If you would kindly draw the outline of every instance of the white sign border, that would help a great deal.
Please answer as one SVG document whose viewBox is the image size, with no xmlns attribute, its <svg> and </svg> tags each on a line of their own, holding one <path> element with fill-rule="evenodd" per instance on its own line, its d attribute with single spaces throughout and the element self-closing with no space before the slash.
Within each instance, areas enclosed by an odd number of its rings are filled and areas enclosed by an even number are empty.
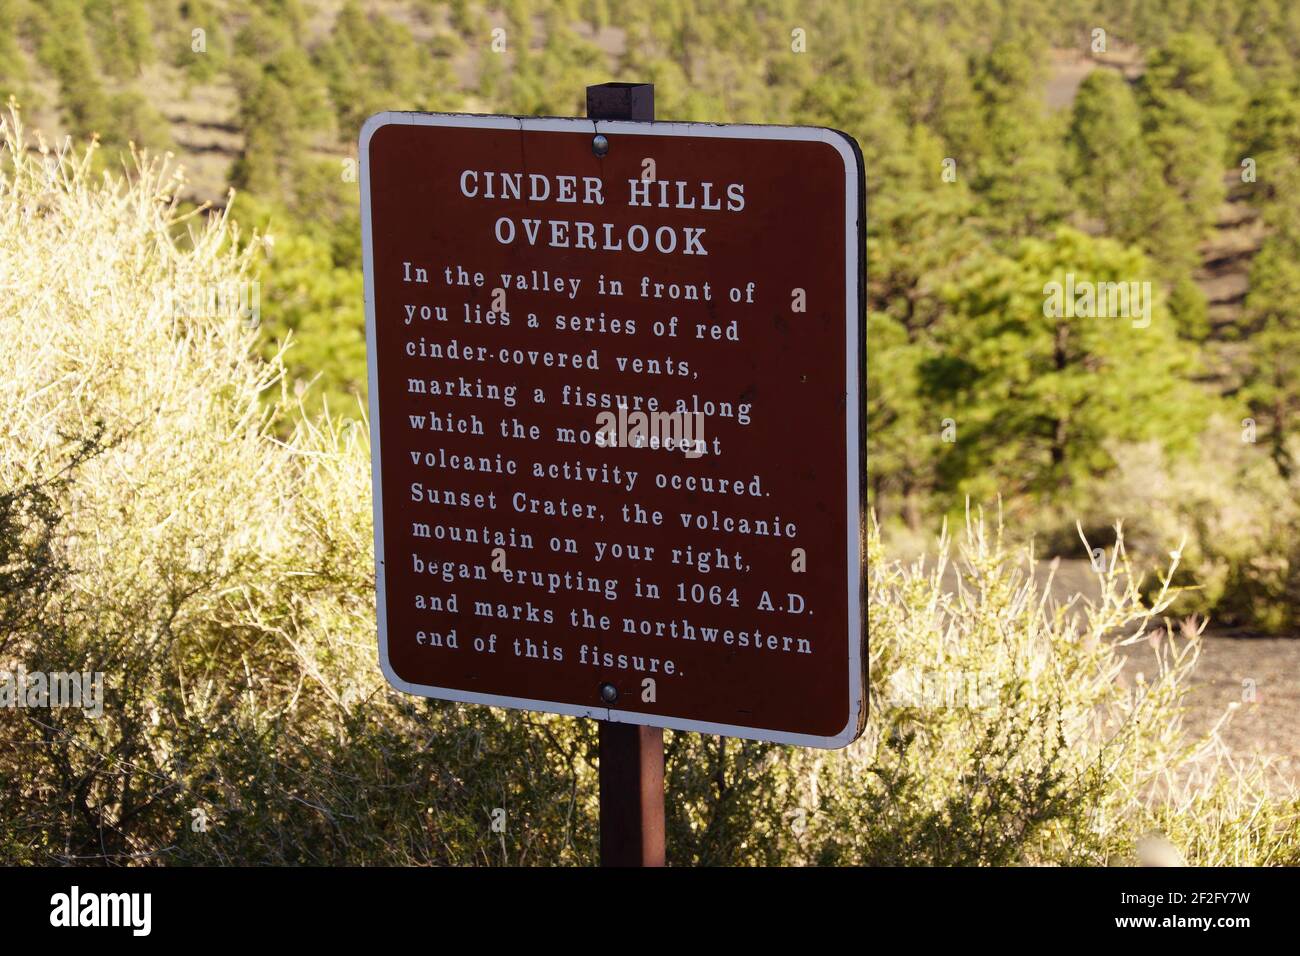
<svg viewBox="0 0 1300 956">
<path fill-rule="evenodd" d="M 361 211 L 375 546 L 376 594 L 379 660 L 382 672 L 393 687 L 409 694 L 455 701 L 768 741 L 781 744 L 828 749 L 844 748 L 858 736 L 865 722 L 864 667 L 864 618 L 862 604 L 863 554 L 860 511 L 862 489 L 859 407 L 860 362 L 862 351 L 859 220 L 863 206 L 858 174 L 859 156 L 846 135 L 825 128 L 752 125 L 719 125 L 703 123 L 614 121 L 571 118 L 496 116 L 383 111 L 366 119 L 359 137 Z M 566 132 L 707 137 L 822 142 L 834 147 L 844 160 L 846 197 L 845 249 L 846 303 L 846 422 L 849 684 L 851 711 L 845 728 L 832 736 L 808 735 L 620 710 L 479 693 L 407 682 L 397 675 L 389 662 L 384 551 L 373 250 L 368 142 L 379 129 L 389 125 L 411 125 Z"/>
</svg>

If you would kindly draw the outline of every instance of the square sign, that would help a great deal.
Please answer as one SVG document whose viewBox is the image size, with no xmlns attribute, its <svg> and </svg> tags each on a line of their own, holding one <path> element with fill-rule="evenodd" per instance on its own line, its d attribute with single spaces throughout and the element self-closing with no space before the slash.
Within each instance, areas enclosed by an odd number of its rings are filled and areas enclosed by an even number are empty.
<svg viewBox="0 0 1300 956">
<path fill-rule="evenodd" d="M 861 428 L 864 223 L 862 158 L 852 138 L 828 129 L 398 113 L 383 113 L 365 123 L 360 146 L 380 659 L 386 677 L 402 691 L 439 698 L 820 747 L 845 746 L 865 723 Z"/>
</svg>

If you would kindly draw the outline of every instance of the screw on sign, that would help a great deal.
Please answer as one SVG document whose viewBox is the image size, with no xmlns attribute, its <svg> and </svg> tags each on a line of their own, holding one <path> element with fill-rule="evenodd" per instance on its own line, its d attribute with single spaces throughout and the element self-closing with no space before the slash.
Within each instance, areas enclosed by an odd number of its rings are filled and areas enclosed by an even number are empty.
<svg viewBox="0 0 1300 956">
<path fill-rule="evenodd" d="M 817 747 L 845 747 L 864 727 L 866 639 L 861 536 L 864 210 L 862 155 L 848 135 L 822 128 L 653 123 L 653 88 L 643 84 L 606 84 L 588 89 L 588 120 L 382 112 L 366 121 L 360 141 L 380 660 L 389 682 L 402 691 L 445 699 L 595 718 L 601 723 L 602 862 L 656 864 L 663 861 L 662 727 Z"/>
</svg>

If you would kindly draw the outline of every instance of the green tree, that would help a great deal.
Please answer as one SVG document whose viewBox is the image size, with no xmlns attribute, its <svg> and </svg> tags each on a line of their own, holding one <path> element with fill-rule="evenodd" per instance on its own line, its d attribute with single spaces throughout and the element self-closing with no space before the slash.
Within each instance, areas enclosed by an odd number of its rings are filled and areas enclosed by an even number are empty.
<svg viewBox="0 0 1300 956">
<path fill-rule="evenodd" d="M 290 89 L 267 71 L 259 77 L 254 88 L 241 104 L 240 112 L 245 140 L 243 150 L 232 168 L 231 183 L 256 195 L 272 197 L 291 197 L 303 168 L 308 139 Z"/>
<path fill-rule="evenodd" d="M 0 0 L 0 100 L 7 100 L 9 96 L 17 91 L 17 85 L 27 77 L 27 69 L 25 60 L 17 42 L 19 27 L 19 0 Z"/>
<path fill-rule="evenodd" d="M 167 33 L 167 48 L 172 51 L 171 62 L 184 70 L 188 80 L 197 83 L 210 83 L 227 63 L 228 45 L 218 12 L 212 0 L 182 0 L 177 10 L 178 17 Z M 194 30 L 202 30 L 202 49 L 195 51 L 196 40 Z"/>
<path fill-rule="evenodd" d="M 239 115 L 246 142 L 232 169 L 231 181 L 236 186 L 268 198 L 281 198 L 294 205 L 298 191 L 297 184 L 311 167 L 312 149 L 318 141 L 331 141 L 336 135 L 335 118 L 326 90 L 306 53 L 295 43 L 291 27 L 259 16 L 240 32 L 235 45 L 236 58 L 231 69 L 240 98 Z"/>
<path fill-rule="evenodd" d="M 1102 222 L 1107 233 L 1125 244 L 1139 244 L 1150 254 L 1160 251 L 1156 236 L 1173 210 L 1174 198 L 1164 182 L 1159 165 L 1144 139 L 1138 103 L 1127 81 L 1117 72 L 1097 68 L 1083 81 L 1074 102 L 1067 142 L 1069 147 L 1072 185 L 1082 208 Z"/>
<path fill-rule="evenodd" d="M 84 9 L 87 22 L 92 32 L 99 61 L 110 75 L 119 78 L 137 77 L 143 67 L 152 61 L 154 55 L 152 38 L 153 24 L 144 0 L 86 0 Z"/>
<path fill-rule="evenodd" d="M 1197 245 L 1214 222 L 1226 194 L 1224 183 L 1225 163 L 1236 162 L 1228 157 L 1228 132 L 1234 120 L 1241 94 L 1223 54 L 1205 35 L 1186 33 L 1173 36 L 1166 45 L 1151 54 L 1139 87 L 1149 145 L 1177 199 L 1173 214 L 1161 218 L 1165 225 L 1158 235 L 1166 262 L 1188 271 L 1197 261 Z"/>
<path fill-rule="evenodd" d="M 1255 202 L 1264 203 L 1284 196 L 1286 188 L 1293 184 L 1292 171 L 1300 158 L 1300 90 L 1292 78 L 1269 81 L 1255 91 L 1240 120 L 1234 139 L 1241 144 L 1242 159 L 1253 160 L 1256 181 L 1249 186 Z"/>
<path fill-rule="evenodd" d="M 866 406 L 866 430 L 869 503 L 882 523 L 892 517 L 893 501 L 907 526 L 916 531 L 921 525 L 922 500 L 933 488 L 938 443 L 944 424 L 942 415 L 936 415 L 921 396 L 921 370 L 932 354 L 923 342 L 914 341 L 903 324 L 885 313 L 871 312 L 867 319 Z"/>
<path fill-rule="evenodd" d="M 1284 77 L 1294 69 L 1294 57 L 1286 42 L 1286 19 L 1277 0 L 1254 0 L 1241 6 L 1240 18 L 1235 26 L 1238 40 L 1243 46 L 1247 62 L 1266 77 Z"/>
<path fill-rule="evenodd" d="M 1300 175 L 1292 164 L 1285 187 L 1279 192 L 1279 198 L 1266 209 L 1265 217 L 1272 230 L 1251 265 L 1244 317 L 1254 333 L 1249 340 L 1252 368 L 1243 394 L 1259 423 L 1261 436 L 1266 437 L 1273 461 L 1284 478 L 1292 475 L 1296 468 L 1286 440 L 1294 434 L 1300 411 L 1300 200 L 1295 189 L 1300 186 Z"/>
<path fill-rule="evenodd" d="M 108 131 L 112 121 L 109 100 L 98 79 L 99 71 L 87 33 L 85 20 L 77 0 L 50 0 L 49 6 L 32 8 L 32 23 L 39 35 L 38 58 L 58 78 L 61 106 L 73 133 L 83 137 Z"/>
<path fill-rule="evenodd" d="M 168 123 L 141 92 L 134 90 L 128 90 L 110 97 L 109 108 L 113 118 L 104 140 L 106 146 L 122 148 L 131 143 L 157 151 L 175 148 Z"/>
<path fill-rule="evenodd" d="M 1062 220 L 1069 206 L 1069 196 L 1062 173 L 1062 153 L 1053 118 L 1047 115 L 1039 84 L 1040 74 L 1031 52 L 1018 43 L 1004 42 L 995 47 L 977 74 L 976 87 L 983 102 L 982 128 L 986 131 L 988 146 L 977 157 L 973 187 L 989 208 L 988 228 L 995 233 L 1017 236 L 1033 234 Z"/>
<path fill-rule="evenodd" d="M 985 257 L 951 288 L 952 312 L 935 336 L 942 350 L 923 370 L 927 395 L 953 411 L 958 434 L 941 462 L 942 475 L 954 491 L 985 497 L 1030 493 L 1061 501 L 1076 501 L 1089 482 L 1104 477 L 1113 466 L 1111 442 L 1155 440 L 1169 452 L 1188 451 L 1208 412 L 1208 399 L 1187 379 L 1193 367 L 1192 353 L 1178 341 L 1168 312 L 1158 295 L 1144 318 L 1079 315 L 1078 301 L 1056 310 L 1050 283 L 1065 286 L 1071 273 L 1076 285 L 1151 281 L 1155 271 L 1140 251 L 1062 228 L 1050 240 L 1024 239 L 1014 256 Z"/>
</svg>

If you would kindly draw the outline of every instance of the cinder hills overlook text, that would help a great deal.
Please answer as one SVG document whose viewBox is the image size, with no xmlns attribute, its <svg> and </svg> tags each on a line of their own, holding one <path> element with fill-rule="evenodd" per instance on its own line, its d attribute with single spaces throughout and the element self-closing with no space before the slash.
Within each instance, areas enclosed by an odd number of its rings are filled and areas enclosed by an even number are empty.
<svg viewBox="0 0 1300 956">
<path fill-rule="evenodd" d="M 504 246 L 520 242 L 533 246 L 609 251 L 654 252 L 663 254 L 708 255 L 703 239 L 708 227 L 634 224 L 627 226 L 581 220 L 500 217 L 493 224 L 494 237 Z M 459 175 L 459 189 L 466 198 L 478 200 L 500 200 L 605 206 L 604 181 L 598 177 L 515 172 L 499 172 L 465 169 Z M 744 183 L 732 183 L 716 187 L 714 183 L 634 178 L 626 180 L 628 191 L 622 198 L 626 206 L 637 207 L 739 213 L 745 209 Z"/>
</svg>

